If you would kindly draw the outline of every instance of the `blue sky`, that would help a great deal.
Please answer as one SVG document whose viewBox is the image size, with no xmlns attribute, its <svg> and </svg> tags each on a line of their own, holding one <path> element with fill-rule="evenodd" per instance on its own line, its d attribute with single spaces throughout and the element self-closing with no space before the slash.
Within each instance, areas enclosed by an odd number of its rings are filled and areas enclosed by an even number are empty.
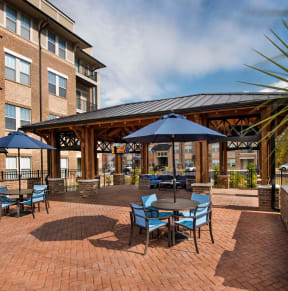
<svg viewBox="0 0 288 291">
<path fill-rule="evenodd" d="M 281 23 L 282 18 L 288 19 L 288 14 L 281 17 L 277 11 L 283 11 L 288 9 L 287 0 L 240 0 L 176 0 L 84 0 L 80 1 L 70 0 L 52 0 L 52 3 L 64 11 L 76 21 L 75 32 L 87 40 L 94 46 L 93 55 L 108 67 L 100 71 L 101 85 L 101 107 L 130 102 L 180 96 L 199 93 L 224 92 L 259 91 L 259 88 L 238 83 L 237 80 L 273 84 L 275 80 L 246 68 L 243 64 L 258 65 L 262 68 L 267 68 L 266 63 L 261 63 L 262 59 L 251 49 L 255 48 L 270 56 L 277 56 L 278 53 L 265 38 L 264 34 L 271 35 L 268 28 L 272 28 L 284 35 Z"/>
</svg>

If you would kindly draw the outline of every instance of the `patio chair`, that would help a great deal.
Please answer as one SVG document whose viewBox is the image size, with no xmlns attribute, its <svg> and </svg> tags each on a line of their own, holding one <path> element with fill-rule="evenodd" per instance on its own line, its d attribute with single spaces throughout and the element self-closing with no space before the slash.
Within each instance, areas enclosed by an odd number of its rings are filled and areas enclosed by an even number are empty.
<svg viewBox="0 0 288 291">
<path fill-rule="evenodd" d="M 0 219 L 1 221 L 2 214 L 2 210 L 6 213 L 8 210 L 9 212 L 9 207 L 17 204 L 17 200 L 15 199 L 10 199 L 9 195 L 0 194 Z M 5 186 L 0 188 L 0 192 L 9 190 L 8 189 L 7 186 Z"/>
<path fill-rule="evenodd" d="M 136 204 L 130 202 L 130 206 L 132 210 L 130 213 L 131 227 L 130 232 L 129 245 L 131 245 L 132 241 L 134 226 L 136 226 L 142 229 L 146 230 L 146 244 L 144 252 L 144 256 L 147 252 L 147 251 L 149 243 L 149 234 L 155 230 L 157 230 L 161 227 L 166 226 L 168 227 L 168 247 L 170 247 L 171 236 L 170 227 L 170 216 L 166 217 L 162 217 L 161 219 L 154 217 L 149 217 L 147 212 L 145 208 Z M 169 221 L 164 221 L 162 220 L 166 219 Z"/>
<path fill-rule="evenodd" d="M 211 203 L 212 202 L 208 201 L 203 203 L 202 203 L 194 210 L 190 211 L 190 215 L 182 215 L 174 215 L 174 218 L 179 219 L 181 220 L 175 221 L 174 220 L 174 224 L 178 227 L 182 227 L 189 230 L 189 231 L 193 231 L 193 236 L 196 250 L 197 254 L 199 251 L 197 243 L 197 237 L 196 233 L 197 227 L 199 230 L 199 239 L 200 237 L 200 227 L 205 225 L 209 225 L 209 230 L 212 243 L 214 244 L 214 240 L 212 230 L 212 214 Z M 173 244 L 175 244 L 175 227 L 173 227 Z"/>
<path fill-rule="evenodd" d="M 35 218 L 34 209 L 35 209 L 35 205 L 37 202 L 38 206 L 38 210 L 40 213 L 40 204 L 41 202 L 45 203 L 45 207 L 47 214 L 49 214 L 48 210 L 47 191 L 47 185 L 34 185 L 32 195 L 25 200 L 19 203 L 21 205 L 26 206 L 30 206 L 33 218 Z"/>
<path fill-rule="evenodd" d="M 161 219 L 163 217 L 173 216 L 172 215 L 174 214 L 171 212 L 159 212 L 159 210 L 151 206 L 152 203 L 158 200 L 156 194 L 151 194 L 149 195 L 143 196 L 141 197 L 142 203 L 143 206 L 148 213 L 148 216 L 151 217 L 157 217 Z"/>
</svg>

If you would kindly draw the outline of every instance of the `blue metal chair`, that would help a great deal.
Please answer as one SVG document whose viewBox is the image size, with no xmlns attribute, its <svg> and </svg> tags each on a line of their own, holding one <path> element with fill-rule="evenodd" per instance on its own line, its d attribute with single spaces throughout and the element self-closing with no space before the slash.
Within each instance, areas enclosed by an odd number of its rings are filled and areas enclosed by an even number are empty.
<svg viewBox="0 0 288 291">
<path fill-rule="evenodd" d="M 161 219 L 163 217 L 173 216 L 172 215 L 174 214 L 171 212 L 159 212 L 159 210 L 151 206 L 152 203 L 158 200 L 156 194 L 151 194 L 149 195 L 143 196 L 141 197 L 142 203 L 143 206 L 148 213 L 148 216 L 151 217 L 157 217 Z"/>
<path fill-rule="evenodd" d="M 134 226 L 136 226 L 142 229 L 146 230 L 146 244 L 144 254 L 144 256 L 147 252 L 148 247 L 149 243 L 149 234 L 155 230 L 157 230 L 161 227 L 166 226 L 168 227 L 168 247 L 170 247 L 171 236 L 170 227 L 170 216 L 166 217 L 162 217 L 161 219 L 155 217 L 149 217 L 147 212 L 145 208 L 136 204 L 132 203 L 130 203 L 130 204 L 132 210 L 130 213 L 131 226 L 130 233 L 129 245 L 131 245 L 132 241 Z M 163 221 L 162 219 L 168 219 L 168 221 Z"/>
<path fill-rule="evenodd" d="M 207 202 L 207 197 L 206 197 L 206 202 L 203 202 L 205 199 L 200 198 L 200 203 L 195 210 L 191 210 L 189 215 L 188 216 L 186 212 L 184 217 L 183 212 L 182 215 L 174 216 L 177 219 L 181 219 L 178 221 L 174 221 L 174 224 L 178 226 L 178 227 L 182 227 L 187 229 L 194 232 L 193 233 L 193 234 L 195 246 L 197 253 L 199 253 L 198 245 L 197 244 L 197 239 L 196 230 L 198 227 L 199 231 L 199 239 L 200 237 L 200 227 L 205 225 L 209 225 L 209 230 L 212 243 L 214 243 L 214 240 L 212 230 L 212 214 L 210 198 Z M 175 244 L 175 228 L 173 228 L 173 244 Z M 200 195 L 202 194 L 197 194 Z M 197 199 L 192 199 L 195 200 Z"/>
<path fill-rule="evenodd" d="M 202 206 L 202 204 L 209 202 L 210 202 L 210 195 L 208 194 L 204 194 L 192 193 L 191 197 L 191 201 L 192 200 L 199 202 L 200 205 L 198 206 Z M 181 215 L 184 216 L 189 216 L 193 215 L 194 211 L 194 209 L 192 209 L 189 211 L 181 212 Z M 204 211 L 204 208 L 201 208 L 201 210 L 199 209 L 198 211 Z"/>
<path fill-rule="evenodd" d="M 35 218 L 34 211 L 36 202 L 38 205 L 38 210 L 40 213 L 40 204 L 41 202 L 45 203 L 45 207 L 47 214 L 49 214 L 48 210 L 47 191 L 47 185 L 34 185 L 32 195 L 25 200 L 20 202 L 19 204 L 25 206 L 30 206 L 33 218 Z"/>
<path fill-rule="evenodd" d="M 2 210 L 6 211 L 9 210 L 9 207 L 17 204 L 17 200 L 15 199 L 10 199 L 9 195 L 0 194 L 0 219 L 1 221 L 2 214 Z M 9 190 L 8 189 L 7 186 L 5 186 L 0 188 L 0 192 Z"/>
</svg>

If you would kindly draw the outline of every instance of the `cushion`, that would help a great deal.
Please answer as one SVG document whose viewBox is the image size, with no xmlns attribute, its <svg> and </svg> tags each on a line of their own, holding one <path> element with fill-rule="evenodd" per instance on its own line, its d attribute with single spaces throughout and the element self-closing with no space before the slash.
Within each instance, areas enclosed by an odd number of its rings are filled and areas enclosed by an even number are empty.
<svg viewBox="0 0 288 291">
<path fill-rule="evenodd" d="M 167 225 L 168 222 L 166 221 L 164 221 L 156 219 L 150 219 L 149 222 L 149 231 L 152 231 L 162 226 Z"/>
</svg>

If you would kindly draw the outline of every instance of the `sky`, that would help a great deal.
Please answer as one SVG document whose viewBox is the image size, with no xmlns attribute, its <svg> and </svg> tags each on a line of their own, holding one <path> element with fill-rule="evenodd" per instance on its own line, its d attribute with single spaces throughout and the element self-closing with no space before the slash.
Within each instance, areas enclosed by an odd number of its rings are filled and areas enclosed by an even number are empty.
<svg viewBox="0 0 288 291">
<path fill-rule="evenodd" d="M 278 56 L 279 52 L 265 39 L 264 33 L 271 37 L 270 27 L 278 32 L 281 36 L 286 37 L 281 20 L 288 19 L 288 0 L 240 0 L 105 0 L 51 0 L 52 3 L 75 20 L 75 32 L 93 45 L 93 56 L 108 66 L 100 71 L 100 84 L 101 107 L 111 106 L 124 103 L 205 93 L 236 92 L 252 92 L 262 90 L 257 87 L 240 83 L 239 81 L 246 81 L 254 83 L 274 84 L 276 82 L 281 85 L 284 83 L 247 68 L 243 64 L 256 65 L 265 70 L 270 66 L 252 49 L 256 49 L 271 57 Z"/>
</svg>

